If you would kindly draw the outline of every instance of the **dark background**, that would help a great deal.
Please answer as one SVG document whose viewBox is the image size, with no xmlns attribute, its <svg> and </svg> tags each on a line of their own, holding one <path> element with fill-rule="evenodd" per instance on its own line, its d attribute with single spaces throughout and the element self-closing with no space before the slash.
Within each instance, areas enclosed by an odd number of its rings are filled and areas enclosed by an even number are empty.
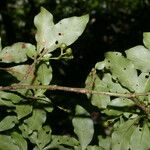
<svg viewBox="0 0 150 150">
<path fill-rule="evenodd" d="M 73 50 L 74 59 L 67 61 L 62 60 L 60 61 L 53 61 L 51 62 L 53 69 L 53 83 L 64 86 L 83 87 L 87 76 L 96 62 L 104 60 L 104 53 L 108 51 L 119 51 L 123 52 L 127 49 L 134 46 L 142 44 L 143 34 L 144 31 L 150 31 L 150 2 L 147 0 L 16 0 L 0 0 L 0 35 L 2 39 L 2 43 L 3 47 L 21 41 L 36 44 L 34 36 L 36 31 L 34 26 L 33 21 L 35 15 L 40 12 L 40 7 L 43 6 L 54 15 L 54 21 L 56 22 L 66 17 L 79 16 L 84 14 L 89 13 L 90 19 L 86 29 L 83 34 L 74 44 L 70 46 Z M 74 107 L 75 104 L 78 103 L 82 105 L 82 103 L 87 103 L 87 108 L 90 108 L 87 100 L 85 96 L 67 93 L 68 97 L 66 99 L 66 93 L 59 92 L 57 93 L 52 93 L 53 98 L 52 99 L 54 105 L 61 105 L 65 107 Z M 68 119 L 65 113 L 56 107 L 50 117 L 49 117 L 52 122 L 51 126 L 52 126 L 54 132 L 58 133 L 62 132 L 71 133 L 71 124 L 72 123 L 68 124 Z M 90 113 L 93 113 L 92 109 Z"/>
</svg>

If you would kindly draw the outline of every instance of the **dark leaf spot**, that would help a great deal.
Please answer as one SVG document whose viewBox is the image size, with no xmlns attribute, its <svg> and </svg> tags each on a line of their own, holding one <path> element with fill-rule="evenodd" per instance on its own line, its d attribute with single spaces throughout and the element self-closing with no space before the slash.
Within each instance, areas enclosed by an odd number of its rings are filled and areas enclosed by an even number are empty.
<svg viewBox="0 0 150 150">
<path fill-rule="evenodd" d="M 126 70 L 126 68 L 123 69 Z"/>
<path fill-rule="evenodd" d="M 149 75 L 145 75 L 145 78 L 149 78 Z"/>
<path fill-rule="evenodd" d="M 23 42 L 22 47 L 22 48 L 26 48 L 26 46 Z"/>
<path fill-rule="evenodd" d="M 55 44 L 58 44 L 58 41 L 55 41 Z"/>
<path fill-rule="evenodd" d="M 59 33 L 57 34 L 60 36 L 63 34 Z"/>
<path fill-rule="evenodd" d="M 49 131 L 46 131 L 46 134 L 49 134 Z"/>
</svg>

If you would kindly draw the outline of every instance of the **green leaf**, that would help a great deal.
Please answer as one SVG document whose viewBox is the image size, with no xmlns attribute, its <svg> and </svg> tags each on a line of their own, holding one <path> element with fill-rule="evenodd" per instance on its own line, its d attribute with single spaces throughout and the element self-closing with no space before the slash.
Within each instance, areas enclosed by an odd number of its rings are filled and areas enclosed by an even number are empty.
<svg viewBox="0 0 150 150">
<path fill-rule="evenodd" d="M 137 117 L 138 118 L 131 119 L 125 122 L 120 124 L 117 128 L 115 128 L 113 133 L 112 134 L 111 141 L 112 139 L 112 146 L 111 144 L 112 150 L 128 150 L 130 147 L 130 143 L 131 137 L 136 128 L 135 124 L 136 124 L 139 118 Z"/>
<path fill-rule="evenodd" d="M 31 134 L 29 138 L 32 143 L 36 144 L 37 149 L 41 149 L 40 150 L 44 148 L 51 140 L 51 130 L 49 126 L 46 126 L 42 127 L 39 131 L 35 131 Z"/>
<path fill-rule="evenodd" d="M 18 43 L 13 44 L 12 46 L 8 46 L 1 50 L 3 51 L 0 51 L 0 59 L 2 62 L 9 63 L 13 62 L 18 63 L 24 62 L 28 59 L 28 55 L 29 51 L 34 51 L 32 52 L 33 54 L 36 53 L 35 48 L 35 46 L 29 43 L 18 42 Z"/>
<path fill-rule="evenodd" d="M 29 65 L 19 65 L 12 67 L 4 69 L 8 72 L 19 81 L 23 84 L 29 84 L 33 83 L 33 80 L 35 84 L 37 82 L 35 81 L 34 80 L 35 76 L 34 71 L 35 73 L 35 66 Z"/>
<path fill-rule="evenodd" d="M 150 77 L 149 73 L 141 73 L 139 76 L 139 81 L 141 88 L 141 92 L 148 92 L 150 89 L 150 85 L 149 87 L 150 83 Z"/>
<path fill-rule="evenodd" d="M 144 32 L 143 35 L 143 42 L 146 48 L 147 47 L 150 51 L 150 32 Z"/>
<path fill-rule="evenodd" d="M 28 65 L 17 65 L 19 66 L 9 67 L 11 68 L 6 68 L 7 73 L 8 72 L 13 76 L 19 81 L 22 81 L 24 77 L 27 73 L 27 71 L 28 71 L 30 66 Z M 31 79 L 31 75 L 30 73 L 30 77 Z"/>
<path fill-rule="evenodd" d="M 44 150 L 53 149 L 51 148 L 56 148 L 60 145 L 63 144 L 61 145 L 72 146 L 73 147 L 79 145 L 79 142 L 74 138 L 69 136 L 63 135 L 65 136 L 57 135 L 52 135 L 52 139 L 51 143 L 44 148 Z"/>
<path fill-rule="evenodd" d="M 84 108 L 79 105 L 76 106 L 76 111 L 75 109 L 77 117 L 74 117 L 72 121 L 74 129 L 74 131 L 78 137 L 82 150 L 85 150 L 88 145 L 91 141 L 93 137 L 94 131 L 94 126 L 93 122 L 91 118 L 89 118 L 89 114 Z"/>
<path fill-rule="evenodd" d="M 32 116 L 25 120 L 24 119 L 24 123 L 22 123 L 19 127 L 19 128 L 22 132 L 23 137 L 30 139 L 31 141 L 32 142 L 37 144 L 38 143 L 37 139 L 38 141 L 38 137 L 40 137 L 40 135 L 38 135 L 42 128 L 43 124 L 46 120 L 46 112 L 44 110 L 38 109 L 34 109 L 32 113 Z M 45 130 L 46 133 L 47 129 L 47 128 L 42 129 Z"/>
<path fill-rule="evenodd" d="M 99 135 L 98 138 L 99 142 L 99 146 L 104 148 L 104 150 L 110 150 L 111 148 L 111 140 L 109 136 L 104 137 L 101 135 Z"/>
<path fill-rule="evenodd" d="M 145 122 L 143 127 L 142 128 L 138 126 L 133 133 L 131 137 L 130 145 L 130 149 L 133 150 L 131 149 L 136 150 L 146 150 L 150 149 L 150 144 L 149 140 L 150 136 L 150 130 L 147 123 Z"/>
<path fill-rule="evenodd" d="M 105 61 L 106 65 L 106 68 L 110 70 L 112 74 L 112 77 L 117 80 L 121 83 L 121 85 L 125 86 L 127 88 L 132 91 L 139 91 L 139 84 L 138 79 L 137 72 L 132 62 L 124 57 L 123 57 L 121 53 L 117 52 L 108 52 L 107 54 L 106 52 L 106 57 Z"/>
<path fill-rule="evenodd" d="M 25 139 L 18 133 L 17 132 L 13 132 L 11 135 L 11 137 L 12 137 L 14 142 L 19 148 L 19 150 L 27 150 L 27 143 Z"/>
<path fill-rule="evenodd" d="M 113 99 L 108 105 L 110 106 L 119 107 L 134 106 L 135 105 L 134 102 L 129 99 L 125 98 L 117 98 Z"/>
<path fill-rule="evenodd" d="M 80 117 L 76 117 L 74 118 L 73 118 L 72 122 L 74 127 L 74 131 L 78 137 L 82 148 L 82 150 L 85 150 L 88 145 L 91 141 L 93 137 L 94 132 L 94 128 L 93 121 L 89 118 Z"/>
<path fill-rule="evenodd" d="M 14 127 L 16 123 L 18 123 L 17 117 L 15 116 L 6 116 L 0 123 L 0 132 L 3 131 L 10 129 Z"/>
<path fill-rule="evenodd" d="M 19 103 L 22 98 L 16 94 L 9 92 L 0 91 L 0 99 L 8 101 L 12 101 L 14 103 Z"/>
<path fill-rule="evenodd" d="M 41 66 L 38 67 L 37 74 L 37 80 L 43 85 L 48 85 L 50 82 L 52 78 L 52 70 L 51 66 L 46 64 L 47 63 L 43 63 L 39 65 Z"/>
<path fill-rule="evenodd" d="M 59 150 L 72 150 L 74 149 L 66 148 L 67 147 L 60 145 L 56 145 L 58 146 L 55 146 L 47 148 L 47 147 L 42 150 L 50 150 L 48 149 L 56 150 L 54 149 Z M 36 150 L 37 150 L 37 149 L 33 149 Z M 38 149 L 38 150 L 39 150 L 40 149 Z"/>
<path fill-rule="evenodd" d="M 121 111 L 113 109 L 112 108 L 110 109 L 104 109 L 102 112 L 109 116 L 119 116 L 124 113 L 122 112 L 124 111 L 119 110 Z"/>
<path fill-rule="evenodd" d="M 2 49 L 1 38 L 0 36 L 0 52 Z"/>
<path fill-rule="evenodd" d="M 97 74 L 96 74 L 92 77 L 93 76 L 89 75 L 86 81 L 86 88 L 92 90 L 101 92 L 105 92 L 122 93 L 128 93 L 129 91 L 121 86 L 116 80 L 112 79 L 112 77 L 110 73 L 105 73 L 102 78 L 101 80 L 100 77 L 101 71 L 100 74 L 97 70 Z M 90 98 L 92 100 L 92 104 L 100 108 L 106 108 L 107 106 L 110 102 L 110 96 L 107 96 L 95 94 L 93 95 L 91 95 Z M 91 82 L 95 81 L 94 82 L 94 83 Z M 90 84 L 91 86 L 91 87 L 89 86 Z M 94 77 L 94 81 L 93 79 Z"/>
<path fill-rule="evenodd" d="M 17 114 L 18 119 L 20 119 L 28 115 L 32 112 L 32 105 L 23 104 L 21 105 L 16 105 L 16 110 L 15 111 Z"/>
<path fill-rule="evenodd" d="M 87 78 L 86 83 L 86 87 L 84 88 L 91 90 L 102 92 L 108 92 L 109 90 L 109 89 L 106 83 L 105 82 L 101 80 L 97 74 L 96 74 L 93 76 L 89 75 Z M 97 94 L 89 95 L 88 93 L 88 96 L 91 100 L 92 105 L 97 106 L 99 108 L 106 108 L 108 104 L 110 101 L 110 97 L 108 96 Z"/>
<path fill-rule="evenodd" d="M 19 126 L 20 131 L 21 129 L 22 135 L 24 138 L 29 138 L 29 135 L 31 135 L 33 131 L 31 131 L 33 130 L 29 128 L 28 125 L 27 125 L 24 123 L 23 123 L 20 125 Z"/>
<path fill-rule="evenodd" d="M 43 109 L 44 109 L 48 112 L 52 112 L 53 111 L 53 107 L 52 103 L 50 99 L 44 95 L 43 94 L 43 90 L 42 93 L 38 90 L 38 91 L 35 96 L 36 97 L 37 97 L 36 101 L 38 102 L 36 104 L 43 107 Z"/>
<path fill-rule="evenodd" d="M 135 46 L 137 47 L 129 48 L 131 49 L 125 51 L 126 54 L 128 59 L 131 60 L 135 67 L 137 69 L 141 70 L 143 72 L 150 72 L 150 66 L 149 68 L 150 64 L 150 60 L 149 62 L 150 58 L 150 51 L 143 46 Z"/>
<path fill-rule="evenodd" d="M 0 99 L 0 106 L 1 106 L 14 107 L 16 106 L 9 100 L 4 99 L 6 100 L 4 100 Z"/>
<path fill-rule="evenodd" d="M 106 64 L 105 61 L 100 62 L 96 63 L 95 68 L 95 69 L 99 70 L 103 70 Z"/>
<path fill-rule="evenodd" d="M 119 84 L 121 83 L 118 83 L 118 81 L 114 79 L 113 78 L 111 74 L 109 73 L 105 73 L 102 79 L 102 80 L 105 85 L 105 87 L 106 85 L 108 89 L 106 89 L 110 92 L 115 93 L 127 93 L 130 92 Z M 99 72 L 98 76 L 100 74 Z"/>
<path fill-rule="evenodd" d="M 141 89 L 140 92 L 143 93 L 149 92 L 150 90 L 150 85 L 149 87 L 150 83 L 150 77 L 149 73 L 141 73 L 139 76 L 139 80 L 138 78 Z M 148 97 L 146 96 L 140 96 L 139 98 L 141 101 L 146 100 L 148 103 L 147 99 L 148 101 Z"/>
<path fill-rule="evenodd" d="M 88 145 L 87 150 L 105 150 L 101 147 L 97 146 L 89 146 Z"/>
<path fill-rule="evenodd" d="M 40 130 L 43 124 L 46 120 L 46 112 L 44 110 L 38 109 L 34 109 L 32 115 L 32 116 L 25 120 L 24 121 L 24 122 L 28 127 L 30 129 L 33 131 L 34 130 L 38 130 L 36 131 Z"/>
<path fill-rule="evenodd" d="M 0 150 L 20 150 L 20 148 L 16 145 L 11 137 L 11 136 L 4 135 L 0 135 Z"/>
<path fill-rule="evenodd" d="M 71 44 L 81 35 L 85 28 L 87 23 L 89 20 L 89 15 L 84 15 L 80 17 L 73 17 L 64 19 L 59 22 L 55 25 L 53 21 L 53 17 L 51 13 L 46 10 L 45 8 L 41 7 L 41 11 L 34 19 L 34 23 L 37 29 L 36 38 L 37 43 L 37 47 L 38 51 L 40 51 L 44 48 L 48 50 L 50 52 L 54 50 L 59 47 L 63 43 L 65 43 L 67 46 Z"/>
<path fill-rule="evenodd" d="M 89 116 L 91 115 L 82 107 L 83 106 L 77 105 L 75 109 L 76 115 L 80 115 Z"/>
</svg>

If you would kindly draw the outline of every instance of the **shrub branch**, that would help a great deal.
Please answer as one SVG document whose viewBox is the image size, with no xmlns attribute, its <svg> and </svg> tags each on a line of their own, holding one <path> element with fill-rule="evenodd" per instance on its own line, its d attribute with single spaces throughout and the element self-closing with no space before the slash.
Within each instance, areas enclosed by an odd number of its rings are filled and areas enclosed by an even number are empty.
<svg viewBox="0 0 150 150">
<path fill-rule="evenodd" d="M 91 95 L 95 94 L 109 96 L 119 97 L 130 98 L 135 104 L 137 106 L 147 114 L 149 114 L 150 112 L 150 108 L 145 104 L 139 100 L 138 101 L 138 97 L 142 96 L 146 96 L 150 95 L 150 92 L 142 93 L 114 93 L 110 92 L 96 91 L 83 88 L 70 87 L 54 85 L 31 85 L 19 84 L 15 84 L 17 85 L 7 86 L 0 86 L 0 90 L 9 90 L 26 89 L 44 89 L 54 91 L 58 91 L 56 90 L 61 91 L 70 92 L 84 94 L 93 94 Z"/>
</svg>

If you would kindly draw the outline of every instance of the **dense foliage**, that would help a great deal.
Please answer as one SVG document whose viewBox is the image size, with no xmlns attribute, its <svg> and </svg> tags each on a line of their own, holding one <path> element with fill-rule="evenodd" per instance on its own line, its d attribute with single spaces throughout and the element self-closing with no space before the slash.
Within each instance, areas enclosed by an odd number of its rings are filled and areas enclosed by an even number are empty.
<svg viewBox="0 0 150 150">
<path fill-rule="evenodd" d="M 144 33 L 143 41 L 144 45 L 137 46 L 125 51 L 125 55 L 119 52 L 106 52 L 104 61 L 97 63 L 88 76 L 85 84 L 85 88 L 71 88 L 51 84 L 56 84 L 53 80 L 53 68 L 50 64 L 55 60 L 69 60 L 73 58 L 72 51 L 68 46 L 75 42 L 83 32 L 89 20 L 89 15 L 84 15 L 80 17 L 72 17 L 63 19 L 55 24 L 53 21 L 53 15 L 42 7 L 40 13 L 34 17 L 34 24 L 37 30 L 35 37 L 37 45 L 23 42 L 18 42 L 6 47 L 0 49 L 1 72 L 3 72 L 5 80 L 9 80 L 5 86 L 1 84 L 0 89 L 0 107 L 1 111 L 0 122 L 0 150 L 25 150 L 29 149 L 40 150 L 55 149 L 68 150 L 72 149 L 79 150 L 100 150 L 104 149 L 123 150 L 146 150 L 150 149 L 149 136 L 150 138 L 149 121 L 150 108 L 149 105 L 150 71 L 150 33 Z M 61 93 L 54 93 L 49 90 L 60 90 L 86 94 L 88 98 L 86 102 L 84 98 L 79 102 L 76 97 L 72 104 L 72 99 L 67 99 L 67 92 L 65 97 L 68 102 L 69 107 L 62 104 L 61 98 Z M 53 111 L 61 111 L 66 113 L 66 120 L 61 120 L 60 116 L 55 116 Z M 62 133 L 60 130 L 56 124 L 65 123 L 69 124 L 69 129 L 64 128 Z M 52 123 L 57 120 L 59 121 L 54 124 Z M 55 101 L 60 102 L 58 105 Z"/>
</svg>

